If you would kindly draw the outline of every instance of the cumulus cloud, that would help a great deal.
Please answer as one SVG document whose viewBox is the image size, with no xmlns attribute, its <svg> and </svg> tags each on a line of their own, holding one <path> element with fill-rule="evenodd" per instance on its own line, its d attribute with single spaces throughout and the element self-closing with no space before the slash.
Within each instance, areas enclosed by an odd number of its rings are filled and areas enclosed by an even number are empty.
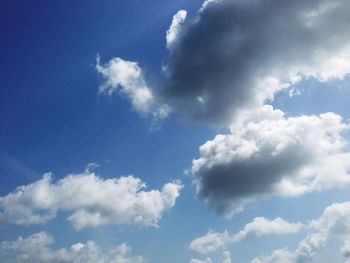
<svg viewBox="0 0 350 263">
<path fill-rule="evenodd" d="M 320 218 L 312 221 L 309 226 L 309 232 L 306 238 L 300 242 L 298 248 L 296 252 L 299 258 L 304 259 L 308 259 L 313 258 L 316 252 L 325 246 L 327 241 L 329 237 L 333 235 L 338 236 L 345 239 L 349 237 L 350 231 L 350 202 L 345 202 L 343 203 L 335 203 L 326 208 Z M 347 242 L 345 246 L 346 249 Z"/>
<path fill-rule="evenodd" d="M 241 114 L 240 119 L 232 125 L 230 133 L 225 135 L 217 135 L 212 141 L 208 141 L 200 147 L 200 156 L 192 162 L 192 173 L 198 196 L 219 213 L 229 215 L 243 209 L 244 205 L 255 201 L 260 198 L 272 195 L 283 196 L 297 196 L 308 192 L 320 190 L 338 186 L 343 186 L 350 183 L 350 154 L 346 149 L 347 144 L 342 134 L 349 130 L 349 124 L 342 122 L 342 118 L 338 114 L 328 113 L 318 115 L 291 117 L 286 117 L 282 111 L 274 109 L 267 105 L 257 110 Z"/>
<path fill-rule="evenodd" d="M 2 256 L 2 262 L 33 263 L 31 262 L 40 263 L 141 263 L 146 261 L 140 256 L 135 256 L 131 255 L 131 247 L 124 243 L 111 250 L 107 251 L 102 250 L 94 241 L 88 241 L 85 243 L 78 243 L 74 244 L 68 248 L 55 249 L 51 248 L 54 242 L 54 238 L 45 232 L 39 232 L 25 238 L 20 237 L 14 241 L 2 241 L 0 247 L 0 252 Z"/>
<path fill-rule="evenodd" d="M 224 251 L 222 255 L 223 258 L 222 261 L 219 262 L 223 263 L 232 263 L 231 256 L 230 252 L 226 251 Z M 205 260 L 196 259 L 192 259 L 191 258 L 190 263 L 213 263 L 212 259 L 208 257 L 209 258 L 203 259 Z"/>
<path fill-rule="evenodd" d="M 342 34 L 350 20 L 347 15 L 350 9 L 350 4 L 346 1 L 291 1 L 283 5 L 277 1 L 247 1 L 243 3 L 239 1 L 226 0 L 207 2 L 202 8 L 197 17 L 182 30 L 181 36 L 169 57 L 167 67 L 169 75 L 165 89 L 167 98 L 175 104 L 177 108 L 191 114 L 194 119 L 211 123 L 226 123 L 242 107 L 260 104 L 267 99 L 271 99 L 275 93 L 304 79 L 312 77 L 322 81 L 326 81 L 333 78 L 342 78 L 350 72 L 350 37 Z"/>
<path fill-rule="evenodd" d="M 237 233 L 234 237 L 234 241 L 237 242 L 247 238 L 251 238 L 264 235 L 273 234 L 290 234 L 299 232 L 303 226 L 301 223 L 290 223 L 286 221 L 279 217 L 272 220 L 269 220 L 263 217 L 255 217 L 253 221 L 245 225 L 243 229 Z"/>
<path fill-rule="evenodd" d="M 279 217 L 272 220 L 262 217 L 256 217 L 250 222 L 245 225 L 238 233 L 234 234 L 229 234 L 227 230 L 221 233 L 210 230 L 208 233 L 202 236 L 195 239 L 190 243 L 189 248 L 194 251 L 201 254 L 206 254 L 215 252 L 226 247 L 227 244 L 235 242 L 239 242 L 243 240 L 248 238 L 252 238 L 264 235 L 268 235 L 275 234 L 273 235 L 291 234 L 299 232 L 303 226 L 301 223 L 290 223 Z"/>
<path fill-rule="evenodd" d="M 344 244 L 344 245 L 341 250 L 342 253 L 345 259 L 346 258 L 349 262 L 350 260 L 350 239 L 347 239 Z"/>
<path fill-rule="evenodd" d="M 191 258 L 190 263 L 212 263 L 212 259 L 211 258 L 207 258 L 203 260 L 197 259 L 192 259 Z"/>
<path fill-rule="evenodd" d="M 152 90 L 148 85 L 145 79 L 144 74 L 137 62 L 129 61 L 118 58 L 114 58 L 107 63 L 103 65 L 100 62 L 100 58 L 98 55 L 97 60 L 96 69 L 99 74 L 103 77 L 104 81 L 99 88 L 100 93 L 108 93 L 109 95 L 119 91 L 129 99 L 134 109 L 142 114 L 151 115 L 156 118 L 163 118 L 167 116 L 170 110 L 168 106 L 164 105 L 159 105 Z"/>
<path fill-rule="evenodd" d="M 203 236 L 197 238 L 193 240 L 190 244 L 189 248 L 194 251 L 198 253 L 205 254 L 214 252 L 225 247 L 226 244 L 232 240 L 227 231 L 225 231 L 222 233 L 215 232 L 210 230 L 208 233 Z"/>
<path fill-rule="evenodd" d="M 296 258 L 295 259 L 295 254 L 289 251 L 288 249 L 284 248 L 285 249 L 280 249 L 275 251 L 269 256 L 264 257 L 256 258 L 251 261 L 251 263 L 282 263 L 280 262 L 287 263 L 291 263 L 295 262 Z"/>
<path fill-rule="evenodd" d="M 186 118 L 212 125 L 225 125 L 231 121 L 239 109 L 260 106 L 267 100 L 272 99 L 277 92 L 290 88 L 305 79 L 312 78 L 322 82 L 332 79 L 343 79 L 350 71 L 350 34 L 346 34 L 350 18 L 350 3 L 345 0 L 313 0 L 307 1 L 299 0 L 282 3 L 278 0 L 262 1 L 211 0 L 205 2 L 196 15 L 185 23 L 186 11 L 182 9 L 174 16 L 170 27 L 166 34 L 169 55 L 166 60 L 159 87 L 149 87 L 137 73 L 137 88 L 129 82 L 123 84 L 119 81 L 117 65 L 121 64 L 121 58 L 112 59 L 105 67 L 97 66 L 98 71 L 110 79 L 101 88 L 121 86 L 131 99 L 136 108 L 146 109 L 152 100 L 159 101 L 158 105 L 164 105 L 182 113 Z M 136 62 L 123 62 L 134 72 L 141 72 Z M 136 90 L 145 95 L 141 103 L 137 102 Z M 116 88 L 108 88 L 111 92 Z"/>
<path fill-rule="evenodd" d="M 294 263 L 310 262 L 314 257 L 316 253 L 326 246 L 327 240 L 332 236 L 337 236 L 344 240 L 345 240 L 344 245 L 341 251 L 347 261 L 348 260 L 349 254 L 349 248 L 348 237 L 350 234 L 350 202 L 346 202 L 342 203 L 335 203 L 326 208 L 321 216 L 317 219 L 311 221 L 308 227 L 308 231 L 307 235 L 299 244 L 295 251 L 290 251 L 286 249 L 280 249 L 273 252 L 271 256 L 253 259 L 252 263 L 275 263 L 279 262 Z"/>
<path fill-rule="evenodd" d="M 301 1 L 290 1 L 282 4 L 278 1 L 244 1 L 224 0 L 206 2 L 194 20 L 183 27 L 181 35 L 169 56 L 167 68 L 168 78 L 165 84 L 165 95 L 173 107 L 191 115 L 193 119 L 212 124 L 225 124 L 230 121 L 239 109 L 262 104 L 267 99 L 272 99 L 275 93 L 293 85 L 306 78 L 315 78 L 322 82 L 334 78 L 342 78 L 350 72 L 350 36 L 343 33 L 350 21 L 348 14 L 350 10 L 350 2 L 343 0 L 335 1 L 323 0 Z"/>
<path fill-rule="evenodd" d="M 181 28 L 186 18 L 187 14 L 188 13 L 184 10 L 179 10 L 173 17 L 172 22 L 169 28 L 166 33 L 166 44 L 168 49 L 171 49 L 172 45 L 174 45 L 179 36 L 180 32 L 181 34 Z"/>
<path fill-rule="evenodd" d="M 51 174 L 45 174 L 42 179 L 28 185 L 20 186 L 14 191 L 5 196 L 0 197 L 0 224 L 11 224 L 26 225 L 43 223 L 55 217 L 57 211 L 67 211 L 72 212 L 68 219 L 73 226 L 79 230 L 88 227 L 94 227 L 107 224 L 124 224 L 133 225 L 156 226 L 161 218 L 164 212 L 173 207 L 182 187 L 179 182 L 166 183 L 161 190 L 145 190 L 146 186 L 140 179 L 130 175 L 111 179 L 103 179 L 87 169 L 84 173 L 69 175 L 57 181 L 54 181 Z"/>
</svg>

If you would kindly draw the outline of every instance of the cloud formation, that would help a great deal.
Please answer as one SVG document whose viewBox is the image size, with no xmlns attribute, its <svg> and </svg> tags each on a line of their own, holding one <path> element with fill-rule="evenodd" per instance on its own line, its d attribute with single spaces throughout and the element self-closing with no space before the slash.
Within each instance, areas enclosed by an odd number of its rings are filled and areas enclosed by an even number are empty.
<svg viewBox="0 0 350 263">
<path fill-rule="evenodd" d="M 312 220 L 308 227 L 308 231 L 307 235 L 299 244 L 295 251 L 290 251 L 287 249 L 280 249 L 273 252 L 271 256 L 258 258 L 255 258 L 251 263 L 275 263 L 279 262 L 290 263 L 306 263 L 313 259 L 316 253 L 326 246 L 327 240 L 332 236 L 337 236 L 344 240 L 344 245 L 341 251 L 345 259 L 349 261 L 349 242 L 348 238 L 350 234 L 350 202 L 346 202 L 342 203 L 335 203 L 327 207 L 319 218 L 315 220 Z"/>
<path fill-rule="evenodd" d="M 221 233 L 215 232 L 211 230 L 206 234 L 193 240 L 190 244 L 189 248 L 194 251 L 201 254 L 207 254 L 215 252 L 226 247 L 230 243 L 236 243 L 248 238 L 253 238 L 264 235 L 269 235 L 273 234 L 276 235 L 291 234 L 299 232 L 303 226 L 301 223 L 290 223 L 279 217 L 272 220 L 262 217 L 256 217 L 250 222 L 245 225 L 238 233 L 234 234 L 229 234 L 227 230 Z"/>
<path fill-rule="evenodd" d="M 201 254 L 206 254 L 214 252 L 225 247 L 227 243 L 231 242 L 233 240 L 232 239 L 227 231 L 225 231 L 221 233 L 215 232 L 210 230 L 208 233 L 202 236 L 195 239 L 190 243 L 189 248 L 194 251 Z"/>
<path fill-rule="evenodd" d="M 103 78 L 103 82 L 99 87 L 99 93 L 107 93 L 110 95 L 116 92 L 119 92 L 130 100 L 134 110 L 145 115 L 151 115 L 156 118 L 163 118 L 167 116 L 170 110 L 168 106 L 164 105 L 159 105 L 152 90 L 146 82 L 143 71 L 136 62 L 124 60 L 120 58 L 114 58 L 102 66 L 99 55 L 97 58 L 96 70 Z"/>
<path fill-rule="evenodd" d="M 94 241 L 88 241 L 85 243 L 78 243 L 74 244 L 68 248 L 55 249 L 51 248 L 54 242 L 54 238 L 45 232 L 39 232 L 25 238 L 20 237 L 14 241 L 2 241 L 0 247 L 0 253 L 3 263 L 17 262 L 18 263 L 100 263 L 138 263 L 147 262 L 140 256 L 134 256 L 130 255 L 131 251 L 131 247 L 124 243 L 109 251 L 103 251 Z"/>
<path fill-rule="evenodd" d="M 187 16 L 187 12 L 184 10 L 179 10 L 173 17 L 172 22 L 169 28 L 166 33 L 166 44 L 169 51 L 176 42 L 179 37 L 179 35 L 181 32 L 182 25 L 184 22 Z"/>
<path fill-rule="evenodd" d="M 231 256 L 230 252 L 226 251 L 224 251 L 222 255 L 223 259 L 222 259 L 221 263 L 232 263 Z M 191 258 L 190 263 L 213 263 L 212 259 L 208 257 L 209 258 L 203 259 L 205 260 L 196 259 L 192 259 Z"/>
<path fill-rule="evenodd" d="M 334 79 L 343 79 L 350 71 L 350 34 L 343 33 L 350 23 L 350 3 L 345 0 L 314 0 L 306 1 L 300 0 L 281 2 L 277 0 L 261 1 L 211 0 L 204 3 L 195 17 L 184 22 L 187 13 L 181 9 L 174 17 L 166 36 L 169 53 L 160 82 L 160 87 L 149 87 L 142 76 L 141 71 L 137 63 L 114 58 L 104 66 L 97 65 L 97 70 L 107 79 L 100 89 L 114 91 L 118 85 L 130 98 L 135 108 L 142 112 L 149 111 L 150 104 L 159 105 L 152 108 L 170 107 L 174 110 L 182 113 L 185 118 L 211 125 L 228 125 L 241 109 L 261 106 L 266 100 L 272 99 L 277 92 L 289 88 L 305 79 L 312 78 L 322 82 Z M 123 82 L 120 76 L 130 76 Z M 121 67 L 126 73 L 121 74 Z"/>
<path fill-rule="evenodd" d="M 200 154 L 198 159 L 193 160 L 192 167 L 193 180 L 197 189 L 197 195 L 219 214 L 229 215 L 233 213 L 241 211 L 246 204 L 254 202 L 259 198 L 270 196 L 297 196 L 309 192 L 350 184 L 350 153 L 346 150 L 347 143 L 342 134 L 350 128 L 349 124 L 342 122 L 342 118 L 338 114 L 328 113 L 318 115 L 291 117 L 286 117 L 282 111 L 274 109 L 266 105 L 260 109 L 242 114 L 239 121 L 235 122 L 231 127 L 231 133 L 224 135 L 217 135 L 212 141 L 208 141 L 199 148 Z"/>
<path fill-rule="evenodd" d="M 342 246 L 341 251 L 343 256 L 346 260 L 346 262 L 344 263 L 349 263 L 350 261 L 350 238 L 348 238 L 344 243 L 343 248 Z"/>
<path fill-rule="evenodd" d="M 336 1 L 320 0 L 307 1 L 297 0 L 282 4 L 278 1 L 247 1 L 223 0 L 221 1 L 208 1 L 201 9 L 195 19 L 188 23 L 182 29 L 182 33 L 169 55 L 167 67 L 168 77 L 165 84 L 165 96 L 170 105 L 190 116 L 194 120 L 212 124 L 227 124 L 241 108 L 259 106 L 267 99 L 272 99 L 275 93 L 297 83 L 306 78 L 315 78 L 322 82 L 334 78 L 342 78 L 350 72 L 350 36 L 343 34 L 344 30 L 350 22 L 350 5 L 348 1 L 340 0 Z"/>
<path fill-rule="evenodd" d="M 264 235 L 277 234 L 291 234 L 299 232 L 303 226 L 301 223 L 290 223 L 279 217 L 272 220 L 269 220 L 263 217 L 255 217 L 253 221 L 245 225 L 243 229 L 236 234 L 233 239 L 236 242 L 249 238 L 252 238 Z"/>
<path fill-rule="evenodd" d="M 285 247 L 284 249 L 280 249 L 276 250 L 269 256 L 264 257 L 256 258 L 251 261 L 251 263 L 281 263 L 279 262 L 287 263 L 291 263 L 295 262 L 296 259 L 294 254 L 287 249 Z"/>
<path fill-rule="evenodd" d="M 164 212 L 165 212 L 173 207 L 182 187 L 179 182 L 166 183 L 161 190 L 143 190 L 147 187 L 140 179 L 130 175 L 112 179 L 103 179 L 88 170 L 81 174 L 77 174 L 69 175 L 55 182 L 50 174 L 45 174 L 42 179 L 28 185 L 18 187 L 14 192 L 0 198 L 0 224 L 8 224 L 27 225 L 44 223 L 55 217 L 56 213 L 61 210 L 72 212 L 68 219 L 73 226 L 78 230 L 88 227 L 96 227 L 100 225 L 112 224 L 116 224 L 152 226 L 157 226 Z"/>
</svg>

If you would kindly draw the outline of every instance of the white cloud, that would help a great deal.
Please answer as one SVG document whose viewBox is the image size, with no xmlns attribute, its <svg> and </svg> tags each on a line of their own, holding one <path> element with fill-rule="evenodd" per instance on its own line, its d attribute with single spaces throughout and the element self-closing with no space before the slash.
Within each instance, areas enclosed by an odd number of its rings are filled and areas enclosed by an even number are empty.
<svg viewBox="0 0 350 263">
<path fill-rule="evenodd" d="M 240 114 L 240 118 L 231 126 L 231 133 L 224 135 L 217 135 L 212 141 L 208 141 L 200 147 L 200 157 L 192 162 L 192 171 L 193 179 L 197 189 L 197 195 L 220 214 L 230 214 L 241 211 L 245 204 L 253 202 L 260 198 L 272 195 L 283 196 L 297 196 L 308 192 L 317 191 L 333 187 L 342 186 L 350 183 L 350 153 L 346 150 L 347 143 L 342 134 L 350 128 L 349 124 L 342 122 L 342 117 L 334 113 L 327 113 L 318 115 L 291 117 L 286 117 L 282 111 L 274 109 L 270 106 L 266 105 L 255 111 L 251 111 Z"/>
<path fill-rule="evenodd" d="M 107 179 L 103 179 L 86 169 L 85 173 L 69 175 L 55 182 L 50 174 L 44 175 L 42 179 L 28 185 L 18 187 L 15 191 L 3 197 L 0 197 L 0 224 L 13 224 L 24 225 L 44 223 L 49 220 L 55 217 L 56 212 L 61 210 L 73 212 L 68 219 L 77 230 L 88 227 L 94 227 L 107 224 L 116 224 L 156 226 L 161 218 L 164 212 L 173 207 L 182 187 L 179 182 L 166 183 L 161 190 L 153 190 L 145 191 L 146 185 L 138 178 L 131 176 L 124 176 L 119 178 Z"/>
<path fill-rule="evenodd" d="M 234 241 L 237 242 L 247 238 L 251 238 L 264 235 L 273 234 L 290 234 L 299 232 L 303 226 L 301 223 L 290 223 L 286 221 L 279 217 L 272 220 L 269 220 L 263 217 L 255 217 L 253 221 L 245 225 L 243 229 L 237 233 L 234 237 Z"/>
<path fill-rule="evenodd" d="M 230 252 L 226 251 L 224 251 L 222 255 L 223 258 L 222 261 L 219 262 L 223 263 L 232 263 L 231 256 Z M 191 258 L 190 263 L 213 263 L 212 259 L 208 257 L 209 258 L 203 259 L 205 260 L 196 259 L 192 259 Z"/>
<path fill-rule="evenodd" d="M 166 44 L 168 49 L 171 49 L 172 45 L 176 42 L 178 37 L 181 32 L 181 27 L 185 20 L 187 15 L 187 12 L 184 10 L 179 10 L 173 17 L 172 22 L 169 28 L 166 33 Z"/>
<path fill-rule="evenodd" d="M 146 261 L 142 258 L 144 257 L 130 255 L 131 251 L 131 247 L 124 243 L 109 251 L 103 251 L 94 241 L 88 241 L 85 243 L 78 243 L 74 244 L 68 248 L 63 248 L 55 250 L 51 248 L 54 242 L 53 237 L 44 232 L 39 232 L 25 238 L 20 237 L 14 241 L 3 241 L 0 246 L 0 254 L 4 263 L 16 262 L 19 263 L 94 263 L 141 263 Z"/>
<path fill-rule="evenodd" d="M 205 254 L 214 252 L 225 247 L 227 243 L 231 241 L 232 240 L 227 231 L 225 231 L 221 233 L 210 231 L 208 233 L 203 236 L 200 237 L 193 240 L 190 244 L 189 248 L 194 251 L 198 253 Z"/>
<path fill-rule="evenodd" d="M 295 262 L 296 258 L 295 259 L 295 254 L 284 248 L 285 249 L 280 249 L 275 251 L 269 256 L 264 257 L 256 258 L 251 261 L 251 263 L 291 263 Z"/>
<path fill-rule="evenodd" d="M 192 259 L 191 258 L 190 263 L 212 263 L 212 262 L 211 258 L 207 258 L 203 260 L 197 259 Z"/>
<path fill-rule="evenodd" d="M 211 230 L 206 234 L 193 240 L 189 245 L 189 249 L 201 254 L 207 254 L 215 252 L 226 247 L 230 243 L 236 243 L 248 238 L 253 238 L 264 235 L 272 235 L 270 234 L 278 235 L 291 234 L 299 232 L 303 226 L 301 223 L 290 223 L 279 217 L 272 220 L 267 219 L 263 217 L 255 217 L 252 221 L 248 223 L 236 234 L 231 234 L 227 231 L 221 232 L 215 232 Z"/>
<path fill-rule="evenodd" d="M 346 263 L 349 262 L 350 262 L 350 238 L 348 238 L 344 243 L 343 248 L 342 246 L 341 251 L 343 255 L 346 260 Z"/>
<path fill-rule="evenodd" d="M 103 83 L 99 88 L 100 93 L 107 93 L 110 95 L 115 92 L 119 91 L 130 99 L 132 105 L 136 111 L 145 114 L 150 114 L 156 118 L 163 118 L 167 116 L 170 110 L 169 106 L 163 105 L 159 105 L 153 93 L 152 89 L 148 86 L 143 73 L 137 62 L 127 61 L 117 57 L 112 59 L 106 65 L 101 65 L 99 55 L 97 58 L 96 70 L 104 79 Z"/>
<path fill-rule="evenodd" d="M 316 252 L 317 252 L 326 245 L 328 238 L 332 235 L 338 236 L 345 239 L 350 235 L 350 202 L 343 203 L 335 203 L 326 208 L 320 218 L 316 220 L 311 221 L 309 228 L 309 232 L 306 238 L 300 242 L 298 248 L 296 252 L 299 258 L 306 259 L 313 258 Z"/>
<path fill-rule="evenodd" d="M 327 207 L 319 218 L 310 222 L 307 235 L 299 244 L 295 251 L 290 251 L 286 249 L 278 250 L 274 251 L 271 256 L 267 257 L 255 258 L 251 263 L 275 263 L 279 262 L 294 263 L 298 263 L 309 262 L 314 258 L 315 254 L 325 247 L 330 236 L 336 236 L 345 241 L 341 251 L 347 261 L 349 256 L 349 244 L 348 237 L 350 234 L 350 202 L 346 202 L 342 203 L 335 203 Z"/>
<path fill-rule="evenodd" d="M 223 254 L 223 262 L 221 263 L 232 263 L 231 259 L 231 255 L 230 252 L 226 251 L 224 251 Z"/>
</svg>

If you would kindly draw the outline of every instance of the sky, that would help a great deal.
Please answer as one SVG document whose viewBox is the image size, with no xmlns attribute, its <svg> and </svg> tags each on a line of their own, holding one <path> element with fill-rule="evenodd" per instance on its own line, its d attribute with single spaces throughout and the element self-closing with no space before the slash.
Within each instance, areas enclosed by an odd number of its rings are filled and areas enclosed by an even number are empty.
<svg viewBox="0 0 350 263">
<path fill-rule="evenodd" d="M 5 0 L 0 2 L 1 62 L 0 88 L 0 261 L 6 263 L 255 263 L 350 263 L 350 41 L 349 22 L 350 2 L 345 0 L 280 1 L 276 0 L 162 0 L 40 1 Z"/>
</svg>

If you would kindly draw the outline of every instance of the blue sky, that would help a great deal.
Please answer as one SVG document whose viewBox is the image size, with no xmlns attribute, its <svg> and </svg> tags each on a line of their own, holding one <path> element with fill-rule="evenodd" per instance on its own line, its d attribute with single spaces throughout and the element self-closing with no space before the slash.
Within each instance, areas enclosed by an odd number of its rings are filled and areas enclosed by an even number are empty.
<svg viewBox="0 0 350 263">
<path fill-rule="evenodd" d="M 104 1 L 30 1 L 3 1 L 0 5 L 0 22 L 2 58 L 0 84 L 2 91 L 0 97 L 0 256 L 4 262 L 43 262 L 155 263 L 310 262 L 348 262 L 350 258 L 350 195 L 349 109 L 350 87 L 350 38 L 347 32 L 349 4 L 345 1 L 312 0 L 308 3 L 301 1 L 282 4 L 278 1 L 197 0 L 159 1 Z"/>
</svg>

